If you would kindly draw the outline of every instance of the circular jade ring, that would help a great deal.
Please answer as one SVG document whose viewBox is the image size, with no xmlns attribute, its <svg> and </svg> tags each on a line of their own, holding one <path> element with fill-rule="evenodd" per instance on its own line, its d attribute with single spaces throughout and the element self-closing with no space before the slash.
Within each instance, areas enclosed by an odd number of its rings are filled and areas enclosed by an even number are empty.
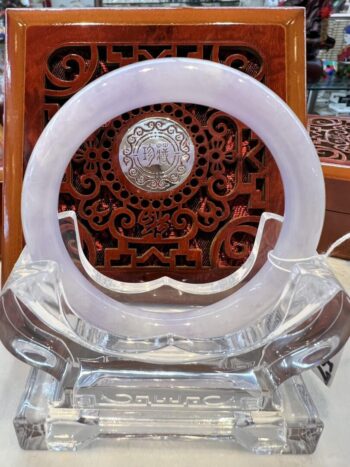
<svg viewBox="0 0 350 467">
<path fill-rule="evenodd" d="M 264 85 L 239 71 L 216 63 L 197 59 L 166 58 L 129 65 L 98 78 L 76 94 L 59 110 L 46 127 L 33 150 L 25 175 L 22 194 L 22 221 L 27 247 L 33 261 L 42 260 L 54 260 L 60 267 L 65 297 L 72 311 L 88 323 L 110 333 L 140 339 L 162 336 L 180 336 L 185 339 L 218 337 L 250 325 L 269 313 L 280 297 L 289 275 L 268 262 L 251 280 L 231 295 L 213 304 L 199 308 L 191 308 L 175 313 L 166 309 L 157 312 L 118 302 L 99 289 L 76 268 L 65 247 L 60 232 L 57 214 L 58 198 L 62 179 L 71 158 L 86 138 L 107 121 L 132 109 L 158 103 L 172 102 L 191 103 L 215 108 L 233 116 L 252 129 L 263 141 L 274 157 L 281 174 L 285 196 L 285 212 L 283 226 L 274 250 L 276 257 L 287 259 L 305 258 L 315 254 L 323 222 L 325 206 L 324 182 L 319 159 L 305 128 L 288 106 L 275 94 Z M 176 153 L 161 169 L 177 176 L 177 172 L 172 166 Z M 144 165 L 136 168 L 141 171 L 146 172 Z M 190 167 L 192 155 L 189 151 L 188 159 Z"/>
</svg>

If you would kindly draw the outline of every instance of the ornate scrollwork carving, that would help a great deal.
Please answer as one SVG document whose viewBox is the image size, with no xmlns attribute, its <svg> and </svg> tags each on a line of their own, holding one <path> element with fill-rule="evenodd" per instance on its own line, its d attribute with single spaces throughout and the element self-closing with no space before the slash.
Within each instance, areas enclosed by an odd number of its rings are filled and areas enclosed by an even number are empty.
<svg viewBox="0 0 350 467">
<path fill-rule="evenodd" d="M 192 104 L 165 103 L 132 110 L 114 119 L 95 131 L 81 146 L 75 154 L 62 182 L 59 210 L 72 209 L 76 211 L 84 249 L 91 263 L 105 274 L 122 280 L 135 281 L 167 275 L 199 282 L 225 276 L 241 265 L 250 253 L 260 215 L 266 208 L 269 180 L 267 152 L 259 138 L 238 121 L 220 111 Z M 52 52 L 47 63 L 45 101 L 43 110 L 46 120 L 76 91 L 101 74 L 139 60 L 170 56 L 188 56 L 213 60 L 241 70 L 261 81 L 266 80 L 263 60 L 256 51 L 237 45 L 164 45 L 160 46 L 122 45 L 68 45 Z M 149 135 L 161 125 L 161 136 L 144 144 L 140 139 Z M 163 125 L 169 123 L 168 129 Z"/>
<path fill-rule="evenodd" d="M 350 117 L 328 117 L 310 116 L 308 122 L 309 132 L 320 158 L 322 162 L 335 164 L 350 165 Z"/>
</svg>

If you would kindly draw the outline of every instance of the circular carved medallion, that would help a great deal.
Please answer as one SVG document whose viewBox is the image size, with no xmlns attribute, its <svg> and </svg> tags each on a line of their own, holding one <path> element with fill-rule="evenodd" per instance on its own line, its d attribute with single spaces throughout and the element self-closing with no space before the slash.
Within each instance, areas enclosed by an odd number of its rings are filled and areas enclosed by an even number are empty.
<svg viewBox="0 0 350 467">
<path fill-rule="evenodd" d="M 177 122 L 167 118 L 152 117 L 141 120 L 129 128 L 122 140 L 119 149 L 119 163 L 124 174 L 129 181 L 138 188 L 150 192 L 164 192 L 172 190 L 182 184 L 191 172 L 194 162 L 194 145 L 187 131 Z"/>
</svg>

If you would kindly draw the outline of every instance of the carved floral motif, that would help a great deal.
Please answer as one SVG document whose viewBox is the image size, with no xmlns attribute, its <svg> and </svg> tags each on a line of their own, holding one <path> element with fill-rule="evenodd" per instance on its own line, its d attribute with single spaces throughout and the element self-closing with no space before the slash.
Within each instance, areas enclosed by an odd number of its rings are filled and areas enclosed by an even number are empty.
<svg viewBox="0 0 350 467">
<path fill-rule="evenodd" d="M 135 281 L 167 275 L 199 282 L 224 276 L 236 269 L 245 261 L 251 250 L 261 213 L 267 208 L 266 198 L 270 183 L 269 166 L 271 159 L 259 138 L 239 121 L 215 109 L 191 104 L 167 103 L 134 109 L 114 119 L 95 131 L 81 146 L 75 154 L 62 182 L 59 210 L 75 209 L 77 215 L 84 249 L 91 263 L 105 274 L 119 279 Z M 214 45 L 164 45 L 152 46 L 107 44 L 86 46 L 68 45 L 55 50 L 47 61 L 45 101 L 43 112 L 47 121 L 68 98 L 99 75 L 136 61 L 172 56 L 183 56 L 210 59 L 237 68 L 261 81 L 265 79 L 264 64 L 258 53 L 245 47 Z M 131 146 L 123 142 L 143 120 L 151 118 L 154 122 L 166 118 L 188 133 L 194 152 L 185 177 L 175 180 L 173 186 L 140 189 L 142 170 L 131 164 L 130 160 L 123 160 L 130 172 L 127 177 L 118 154 L 129 151 Z M 171 165 L 171 161 L 164 152 L 164 164 Z M 153 157 L 151 148 L 145 157 Z"/>
</svg>

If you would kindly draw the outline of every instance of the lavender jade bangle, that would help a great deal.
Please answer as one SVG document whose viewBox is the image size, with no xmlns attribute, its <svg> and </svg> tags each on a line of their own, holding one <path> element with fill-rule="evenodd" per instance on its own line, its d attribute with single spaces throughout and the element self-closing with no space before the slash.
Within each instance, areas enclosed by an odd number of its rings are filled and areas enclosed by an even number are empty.
<svg viewBox="0 0 350 467">
<path fill-rule="evenodd" d="M 285 216 L 282 229 L 274 251 L 275 256 L 288 259 L 312 256 L 315 252 L 323 223 L 325 204 L 324 184 L 320 163 L 311 141 L 302 124 L 286 104 L 268 88 L 250 77 L 234 69 L 212 62 L 193 59 L 169 58 L 133 64 L 109 73 L 92 82 L 68 101 L 49 122 L 34 148 L 25 175 L 22 194 L 22 222 L 28 250 L 33 260 L 51 260 L 57 262 L 61 270 L 64 290 L 68 303 L 74 312 L 90 324 L 114 334 L 144 339 L 156 336 L 177 335 L 187 338 L 207 338 L 223 335 L 251 324 L 270 311 L 277 301 L 289 275 L 267 263 L 252 280 L 232 295 L 212 305 L 198 309 L 190 309 L 175 314 L 168 310 L 157 312 L 117 302 L 100 291 L 80 273 L 71 260 L 62 241 L 57 216 L 58 195 L 62 178 L 69 161 L 81 144 L 95 129 L 116 116 L 135 108 L 158 103 L 173 102 L 194 103 L 219 109 L 237 118 L 253 130 L 265 143 L 274 157 L 281 173 L 285 194 Z"/>
</svg>

